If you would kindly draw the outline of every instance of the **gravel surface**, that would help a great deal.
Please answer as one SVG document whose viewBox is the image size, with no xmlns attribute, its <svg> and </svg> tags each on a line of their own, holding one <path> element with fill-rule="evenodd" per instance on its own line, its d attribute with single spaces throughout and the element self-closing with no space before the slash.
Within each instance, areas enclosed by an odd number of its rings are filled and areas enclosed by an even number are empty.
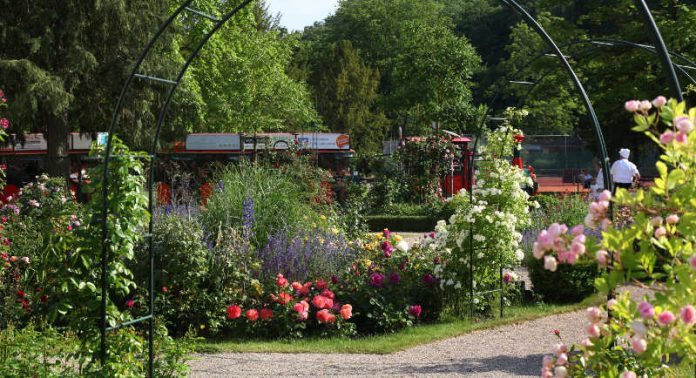
<svg viewBox="0 0 696 378">
<path fill-rule="evenodd" d="M 190 364 L 193 377 L 274 376 L 441 376 L 445 375 L 475 377 L 539 377 L 542 356 L 551 352 L 554 345 L 558 342 L 553 330 L 558 328 L 567 344 L 578 343 L 584 336 L 584 328 L 587 323 L 584 310 L 551 316 L 523 323 L 498 327 L 493 329 L 477 331 L 458 337 L 416 347 L 405 351 L 387 355 L 335 354 L 232 353 L 198 355 Z M 632 296 L 637 298 L 645 294 L 647 290 L 631 288 Z"/>
</svg>

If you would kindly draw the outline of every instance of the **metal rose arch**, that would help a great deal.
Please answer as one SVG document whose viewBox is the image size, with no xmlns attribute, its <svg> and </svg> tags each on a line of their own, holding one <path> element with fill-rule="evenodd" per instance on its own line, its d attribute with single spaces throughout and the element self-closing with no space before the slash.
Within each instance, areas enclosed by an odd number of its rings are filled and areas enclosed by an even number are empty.
<svg viewBox="0 0 696 378">
<path fill-rule="evenodd" d="M 107 350 L 106 334 L 116 329 L 148 321 L 148 376 L 153 377 L 154 343 L 153 339 L 155 310 L 154 303 L 154 258 L 152 246 L 152 235 L 154 220 L 151 216 L 146 236 L 149 252 L 149 285 L 148 290 L 149 310 L 147 315 L 119 325 L 108 326 L 106 317 L 108 289 L 108 271 L 109 261 L 107 233 L 108 211 L 107 197 L 109 189 L 109 161 L 120 156 L 112 154 L 113 137 L 118 128 L 119 118 L 131 89 L 131 85 L 136 78 L 168 87 L 164 102 L 160 110 L 155 127 L 154 139 L 148 156 L 151 166 L 148 182 L 148 211 L 152 213 L 154 201 L 154 185 L 155 173 L 154 166 L 160 132 L 171 103 L 173 96 L 191 64 L 213 35 L 217 33 L 225 23 L 255 0 L 236 0 L 225 10 L 219 18 L 191 7 L 194 0 L 186 0 L 164 21 L 158 27 L 138 57 L 121 90 L 108 131 L 108 137 L 103 158 L 102 197 L 101 225 L 102 229 L 101 278 L 101 333 L 100 358 L 102 363 L 106 362 Z M 192 14 L 202 22 L 212 22 L 212 28 L 200 38 L 199 42 L 182 64 L 178 74 L 175 78 L 164 78 L 146 75 L 140 71 L 146 58 L 150 56 L 154 46 L 167 30 L 174 30 L 174 22 L 183 14 Z M 607 163 L 606 148 L 600 126 L 590 100 L 573 69 L 554 41 L 543 28 L 523 7 L 513 0 L 499 0 L 512 10 L 520 14 L 524 19 L 546 42 L 562 63 L 573 82 L 586 107 L 595 127 L 596 135 L 601 149 L 606 184 L 611 185 Z M 670 82 L 674 98 L 682 99 L 680 86 L 669 55 L 648 7 L 644 0 L 634 0 L 642 13 Z M 474 168 L 474 158 L 468 161 L 470 174 Z M 473 286 L 470 291 L 473 298 Z M 482 126 L 478 131 L 480 136 Z"/>
</svg>

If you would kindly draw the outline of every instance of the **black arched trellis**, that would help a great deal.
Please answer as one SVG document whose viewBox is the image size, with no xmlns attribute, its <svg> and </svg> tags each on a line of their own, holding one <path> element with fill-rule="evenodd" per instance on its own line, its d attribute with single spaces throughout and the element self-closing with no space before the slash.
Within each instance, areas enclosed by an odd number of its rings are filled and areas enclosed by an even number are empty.
<svg viewBox="0 0 696 378">
<path fill-rule="evenodd" d="M 243 8 L 250 4 L 253 0 L 241 0 L 239 4 L 219 18 L 190 7 L 193 0 L 186 0 L 162 23 L 147 44 L 136 61 L 131 72 L 123 86 L 108 130 L 108 137 L 103 161 L 104 167 L 102 179 L 102 202 L 101 225 L 102 229 L 101 284 L 101 345 L 100 356 L 103 364 L 106 360 L 107 351 L 106 336 L 108 332 L 124 326 L 148 321 L 148 367 L 149 377 L 153 376 L 154 345 L 153 340 L 154 317 L 155 313 L 154 302 L 154 257 L 152 247 L 153 218 L 151 216 L 148 228 L 149 268 L 149 308 L 148 315 L 113 327 L 108 327 L 106 316 L 108 288 L 107 272 L 109 259 L 107 233 L 108 209 L 107 202 L 109 175 L 109 161 L 116 156 L 111 155 L 113 136 L 131 84 L 135 77 L 171 86 L 159 114 L 150 156 L 152 166 L 148 183 L 148 210 L 152 215 L 153 205 L 154 175 L 154 162 L 160 131 L 174 94 L 190 65 L 213 35 L 228 21 Z M 213 28 L 207 32 L 193 51 L 187 58 L 175 80 L 150 76 L 139 73 L 140 68 L 156 42 L 183 12 L 188 12 L 214 23 Z M 536 20 L 521 6 L 515 0 L 499 0 L 503 3 L 523 16 L 526 22 L 546 41 L 562 62 L 564 67 L 573 81 L 585 104 L 592 119 L 602 152 L 603 166 L 607 164 L 606 149 L 600 126 L 591 103 L 581 83 L 569 63 L 553 40 Z M 642 12 L 656 45 L 673 90 L 673 94 L 678 100 L 682 98 L 679 83 L 668 53 L 646 3 L 642 0 L 634 0 Z M 605 183 L 611 185 L 608 169 L 604 168 Z M 474 160 L 472 157 L 468 162 L 470 175 L 474 169 Z"/>
</svg>

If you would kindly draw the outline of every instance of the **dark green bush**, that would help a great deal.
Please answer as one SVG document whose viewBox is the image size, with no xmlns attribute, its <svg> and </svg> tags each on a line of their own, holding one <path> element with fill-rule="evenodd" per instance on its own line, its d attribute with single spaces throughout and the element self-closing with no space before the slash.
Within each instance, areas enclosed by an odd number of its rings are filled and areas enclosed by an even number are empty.
<svg viewBox="0 0 696 378">
<path fill-rule="evenodd" d="M 596 263 L 587 261 L 579 262 L 574 265 L 559 264 L 556 272 L 552 272 L 544 269 L 543 260 L 538 260 L 528 255 L 526 263 L 535 294 L 541 296 L 544 301 L 555 303 L 567 303 L 578 302 L 595 292 L 594 281 L 599 274 L 598 268 Z"/>
<path fill-rule="evenodd" d="M 383 215 L 377 215 L 373 216 L 368 216 L 367 221 L 369 229 L 374 232 L 381 231 L 385 229 L 393 230 L 403 232 L 429 232 L 433 230 L 436 224 L 438 219 L 428 216 L 405 216 Z"/>
</svg>

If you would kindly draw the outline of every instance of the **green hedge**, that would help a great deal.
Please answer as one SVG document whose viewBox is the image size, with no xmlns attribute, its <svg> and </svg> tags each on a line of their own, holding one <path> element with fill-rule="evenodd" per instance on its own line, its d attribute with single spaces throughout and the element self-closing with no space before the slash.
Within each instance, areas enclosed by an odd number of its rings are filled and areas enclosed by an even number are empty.
<svg viewBox="0 0 696 378">
<path fill-rule="evenodd" d="M 545 302 L 560 303 L 567 303 L 578 302 L 595 292 L 594 281 L 599 274 L 597 264 L 593 262 L 579 262 L 574 265 L 559 264 L 556 272 L 551 272 L 543 268 L 543 260 L 537 260 L 527 256 L 526 263 L 535 294 L 540 295 Z"/>
<path fill-rule="evenodd" d="M 437 219 L 427 216 L 406 216 L 384 215 L 373 215 L 366 218 L 370 231 L 376 232 L 381 231 L 386 228 L 390 230 L 405 232 L 428 232 L 433 231 L 437 222 Z"/>
</svg>

